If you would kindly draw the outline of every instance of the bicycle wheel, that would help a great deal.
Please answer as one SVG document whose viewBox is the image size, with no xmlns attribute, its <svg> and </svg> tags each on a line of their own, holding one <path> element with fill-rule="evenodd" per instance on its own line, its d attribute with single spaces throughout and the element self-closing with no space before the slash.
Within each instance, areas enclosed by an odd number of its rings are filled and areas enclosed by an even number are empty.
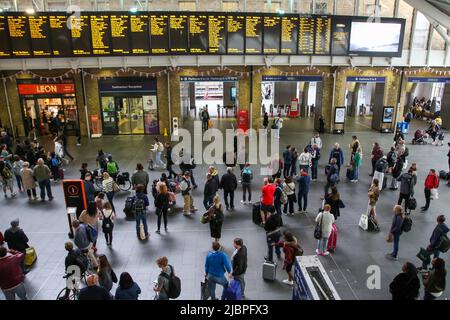
<svg viewBox="0 0 450 320">
<path fill-rule="evenodd" d="M 66 294 L 66 292 L 67 288 L 63 288 L 59 293 L 56 298 L 56 300 L 70 300 L 70 296 L 69 294 L 69 298 L 65 298 Z"/>
<path fill-rule="evenodd" d="M 131 184 L 130 180 L 128 180 L 124 181 L 124 184 L 120 185 L 119 186 L 120 190 L 125 191 L 126 191 L 130 190 L 131 186 Z"/>
</svg>

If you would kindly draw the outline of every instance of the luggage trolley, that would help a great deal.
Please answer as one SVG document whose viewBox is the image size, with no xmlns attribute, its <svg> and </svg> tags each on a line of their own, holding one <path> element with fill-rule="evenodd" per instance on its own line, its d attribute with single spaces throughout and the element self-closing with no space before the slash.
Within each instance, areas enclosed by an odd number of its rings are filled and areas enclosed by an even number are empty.
<svg viewBox="0 0 450 320">
<path fill-rule="evenodd" d="M 296 257 L 294 276 L 293 300 L 341 300 L 331 281 L 318 257 L 314 255 L 308 256 L 300 256 Z"/>
</svg>

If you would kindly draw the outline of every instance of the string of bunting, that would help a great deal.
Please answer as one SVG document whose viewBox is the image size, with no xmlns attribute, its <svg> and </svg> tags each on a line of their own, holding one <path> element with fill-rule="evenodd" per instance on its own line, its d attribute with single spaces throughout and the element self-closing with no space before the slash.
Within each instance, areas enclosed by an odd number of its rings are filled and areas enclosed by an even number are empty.
<svg viewBox="0 0 450 320">
<path fill-rule="evenodd" d="M 23 75 L 28 75 L 46 82 L 61 80 L 75 74 L 82 73 L 84 77 L 89 77 L 92 79 L 104 79 L 116 77 L 124 73 L 131 73 L 135 76 L 150 78 L 159 77 L 174 72 L 181 72 L 186 70 L 180 67 L 168 67 L 159 71 L 149 72 L 142 71 L 128 67 L 123 67 L 109 75 L 104 75 L 91 73 L 82 69 L 73 69 L 56 76 L 44 76 L 28 70 L 23 70 L 7 76 L 0 77 L 1 80 L 5 81 L 10 80 L 12 81 Z M 228 67 L 219 66 L 206 70 L 199 70 L 199 76 L 209 76 L 222 71 L 226 72 L 231 76 L 237 76 L 242 78 L 256 75 L 272 67 L 265 66 L 251 71 L 238 71 Z M 388 67 L 373 72 L 378 75 L 383 74 L 387 71 L 391 71 L 400 74 L 404 74 L 405 76 L 414 75 L 421 72 L 429 72 L 441 76 L 450 75 L 450 71 L 440 70 L 428 67 L 424 67 L 417 69 L 404 71 L 394 67 Z M 313 72 L 324 77 L 333 77 L 334 73 L 325 72 L 314 66 L 309 66 L 292 72 L 280 71 L 278 75 L 285 76 L 296 76 Z M 347 71 L 355 71 L 362 74 L 368 71 L 357 67 L 348 67 L 338 71 L 337 74 L 338 75 Z"/>
</svg>

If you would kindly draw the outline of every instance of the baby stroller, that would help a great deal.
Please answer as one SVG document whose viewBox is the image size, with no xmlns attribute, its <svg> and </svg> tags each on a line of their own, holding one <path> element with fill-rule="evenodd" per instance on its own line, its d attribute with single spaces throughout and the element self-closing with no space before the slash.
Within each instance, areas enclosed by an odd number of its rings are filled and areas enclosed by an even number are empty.
<svg viewBox="0 0 450 320">
<path fill-rule="evenodd" d="M 414 138 L 412 140 L 412 144 L 426 144 L 428 143 L 424 140 L 427 138 L 427 135 L 425 131 L 423 130 L 417 129 L 414 134 Z"/>
</svg>

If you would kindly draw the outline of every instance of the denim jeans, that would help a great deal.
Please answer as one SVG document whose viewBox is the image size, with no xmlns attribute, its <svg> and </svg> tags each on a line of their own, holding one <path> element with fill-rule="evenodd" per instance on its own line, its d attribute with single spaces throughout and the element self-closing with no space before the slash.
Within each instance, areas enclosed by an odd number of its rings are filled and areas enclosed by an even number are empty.
<svg viewBox="0 0 450 320">
<path fill-rule="evenodd" d="M 16 300 L 16 295 L 22 300 L 28 300 L 26 291 L 24 283 L 23 282 L 15 288 L 7 291 L 3 290 L 1 291 L 4 293 L 6 300 Z"/>
<path fill-rule="evenodd" d="M 148 231 L 147 220 L 146 211 L 145 211 L 141 213 L 136 213 L 135 219 L 136 221 L 136 230 L 138 237 L 140 234 L 140 226 L 141 220 L 144 227 L 144 232 L 147 237 L 148 235 Z"/>
<path fill-rule="evenodd" d="M 358 180 L 359 176 L 359 166 L 354 166 L 354 180 Z M 382 183 L 382 182 L 383 181 L 379 182 Z"/>
<path fill-rule="evenodd" d="M 213 202 L 213 200 L 214 196 L 209 196 L 211 197 L 205 197 L 203 201 L 203 204 L 206 210 L 207 210 L 212 206 Z"/>
<path fill-rule="evenodd" d="M 303 211 L 306 211 L 307 207 L 308 197 L 308 193 L 300 192 L 298 194 L 298 207 L 300 212 L 303 208 Z M 302 199 L 303 201 L 303 207 L 302 204 Z"/>
<path fill-rule="evenodd" d="M 113 203 L 114 193 L 115 192 L 107 192 L 106 194 L 108 201 L 111 205 L 114 212 L 115 212 L 115 208 Z"/>
<path fill-rule="evenodd" d="M 323 237 L 319 240 L 318 241 L 318 249 L 319 253 L 325 253 L 327 251 L 328 239 L 327 237 Z"/>
<path fill-rule="evenodd" d="M 19 191 L 20 189 L 21 191 L 23 183 L 22 181 L 22 177 L 19 175 L 15 175 L 16 180 Z"/>
<path fill-rule="evenodd" d="M 160 165 L 163 166 L 165 165 L 163 161 L 161 160 L 161 156 L 162 152 L 161 151 L 157 151 L 155 157 L 155 165 L 158 166 Z"/>
<path fill-rule="evenodd" d="M 284 163 L 283 174 L 284 178 L 288 177 L 289 176 L 291 167 L 291 163 Z M 294 165 L 295 167 L 295 164 Z"/>
<path fill-rule="evenodd" d="M 38 182 L 40 190 L 40 194 L 41 200 L 45 200 L 45 197 L 47 191 L 47 195 L 49 198 L 53 198 L 52 194 L 50 180 L 48 179 L 44 179 L 46 180 L 38 181 Z"/>
<path fill-rule="evenodd" d="M 310 169 L 309 165 L 300 165 L 299 167 L 301 172 L 301 170 L 303 170 L 307 173 L 309 173 L 309 167 Z"/>
<path fill-rule="evenodd" d="M 268 253 L 267 257 L 269 261 L 273 261 L 273 251 L 274 247 L 273 244 L 278 242 L 279 241 L 281 237 L 281 233 L 279 232 L 272 235 L 267 236 Z M 277 246 L 275 248 L 276 255 L 279 256 L 281 255 L 281 248 Z"/>
<path fill-rule="evenodd" d="M 392 251 L 391 256 L 396 258 L 399 250 L 399 243 L 400 235 L 398 234 L 393 234 L 393 253 Z"/>
<path fill-rule="evenodd" d="M 219 277 L 214 276 L 210 274 L 208 274 L 208 287 L 211 300 L 215 300 L 216 298 L 215 292 L 216 288 L 216 284 L 219 284 L 223 286 L 223 290 L 221 299 L 224 300 L 227 288 L 228 288 L 228 282 L 225 276 Z"/>
</svg>

